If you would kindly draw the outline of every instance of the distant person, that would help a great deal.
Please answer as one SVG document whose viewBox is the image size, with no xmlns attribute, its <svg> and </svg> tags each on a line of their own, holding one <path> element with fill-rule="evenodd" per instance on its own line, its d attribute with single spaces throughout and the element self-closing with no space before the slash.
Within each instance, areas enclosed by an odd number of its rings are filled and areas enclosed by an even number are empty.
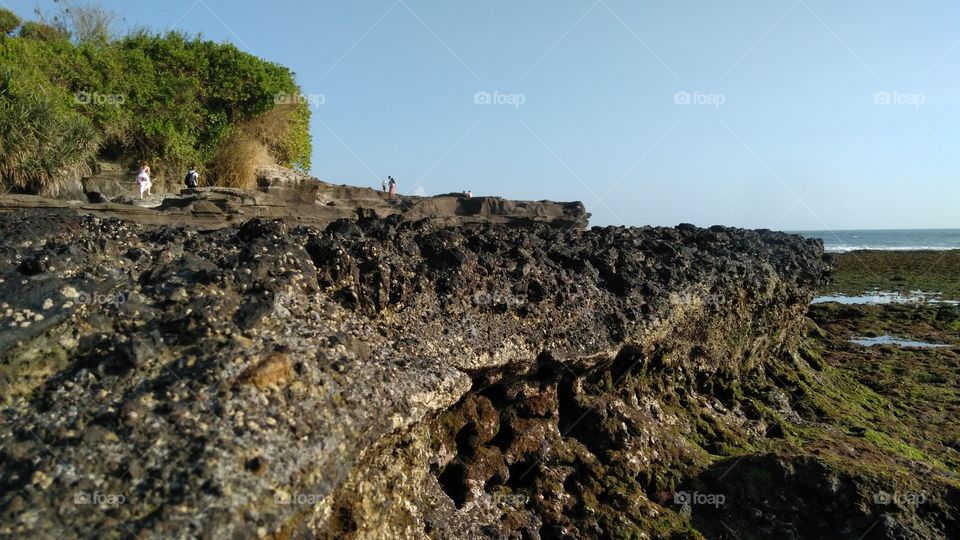
<svg viewBox="0 0 960 540">
<path fill-rule="evenodd" d="M 382 185 L 382 190 L 383 192 L 387 192 L 388 188 L 387 181 L 385 178 L 382 182 L 381 187 Z"/>
<path fill-rule="evenodd" d="M 137 182 L 140 194 L 140 198 L 143 199 L 145 192 L 149 197 L 152 184 L 150 177 L 151 170 L 149 166 L 146 162 L 142 162 L 137 178 Z"/>
<path fill-rule="evenodd" d="M 187 173 L 184 181 L 187 188 L 194 189 L 198 187 L 199 174 L 195 169 L 195 167 L 191 167 Z"/>
<path fill-rule="evenodd" d="M 396 185 L 397 183 L 395 179 L 394 180 L 392 176 L 387 178 L 389 178 L 389 196 L 390 198 L 394 198 L 396 194 Z"/>
<path fill-rule="evenodd" d="M 472 190 L 468 190 L 466 193 L 466 196 L 468 199 L 473 197 Z"/>
</svg>

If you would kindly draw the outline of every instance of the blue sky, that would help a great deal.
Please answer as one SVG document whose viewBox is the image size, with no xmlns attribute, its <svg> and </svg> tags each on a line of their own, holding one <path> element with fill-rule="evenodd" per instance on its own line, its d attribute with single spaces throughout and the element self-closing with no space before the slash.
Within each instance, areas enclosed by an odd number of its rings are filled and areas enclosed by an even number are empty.
<svg viewBox="0 0 960 540">
<path fill-rule="evenodd" d="M 304 92 L 315 99 L 313 174 L 329 182 L 376 186 L 388 173 L 398 179 L 401 193 L 443 193 L 463 190 L 518 199 L 582 200 L 593 214 L 592 224 L 673 225 L 682 222 L 788 229 L 931 228 L 960 227 L 960 136 L 958 84 L 960 50 L 960 4 L 945 0 L 908 4 L 893 1 L 769 0 L 748 2 L 588 0 L 490 0 L 485 2 L 408 0 L 234 2 L 226 0 L 106 0 L 100 3 L 124 17 L 123 26 L 144 25 L 156 30 L 172 28 L 238 44 L 239 48 L 293 68 Z M 28 17 L 38 2 L 34 0 L 0 0 L 0 4 Z"/>
</svg>

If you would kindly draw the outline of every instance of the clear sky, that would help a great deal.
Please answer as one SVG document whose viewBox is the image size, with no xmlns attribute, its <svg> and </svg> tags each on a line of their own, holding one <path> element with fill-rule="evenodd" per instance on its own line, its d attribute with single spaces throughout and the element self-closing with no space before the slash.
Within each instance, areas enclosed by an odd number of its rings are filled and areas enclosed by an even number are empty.
<svg viewBox="0 0 960 540">
<path fill-rule="evenodd" d="M 105 0 L 100 3 L 125 18 L 121 26 L 145 25 L 158 31 L 171 28 L 237 44 L 240 48 L 294 69 L 305 94 L 315 99 L 313 174 L 329 182 L 376 186 L 388 173 L 398 179 L 400 192 L 432 194 L 466 190 L 517 199 L 582 200 L 593 214 L 592 224 L 671 225 L 683 222 L 789 229 L 960 228 L 960 86 L 960 2 L 945 0 L 910 3 L 886 0 L 757 0 L 740 2 L 623 0 L 374 0 L 241 2 L 233 0 Z M 37 0 L 0 0 L 0 4 L 29 17 Z"/>
</svg>

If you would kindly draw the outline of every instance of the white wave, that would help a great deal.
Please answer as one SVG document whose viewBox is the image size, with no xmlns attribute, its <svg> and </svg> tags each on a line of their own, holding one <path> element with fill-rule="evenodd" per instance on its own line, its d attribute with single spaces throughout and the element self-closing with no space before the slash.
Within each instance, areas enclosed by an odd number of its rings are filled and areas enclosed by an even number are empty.
<svg viewBox="0 0 960 540">
<path fill-rule="evenodd" d="M 826 245 L 824 251 L 834 253 L 845 253 L 853 251 L 867 250 L 872 251 L 943 251 L 960 250 L 960 247 L 954 246 L 888 246 L 858 245 L 854 246 L 848 245 Z"/>
</svg>

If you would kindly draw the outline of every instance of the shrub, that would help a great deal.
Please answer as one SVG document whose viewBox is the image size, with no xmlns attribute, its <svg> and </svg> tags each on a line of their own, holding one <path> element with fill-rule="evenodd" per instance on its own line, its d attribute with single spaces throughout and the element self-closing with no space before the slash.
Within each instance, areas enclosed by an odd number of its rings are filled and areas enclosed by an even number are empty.
<svg viewBox="0 0 960 540">
<path fill-rule="evenodd" d="M 69 39 L 68 33 L 61 28 L 38 22 L 32 21 L 27 21 L 21 26 L 19 34 L 21 38 L 30 39 L 48 42 L 60 41 Z"/>
<path fill-rule="evenodd" d="M 19 26 L 21 21 L 16 14 L 9 10 L 0 8 L 0 36 L 12 34 L 15 29 Z"/>
<path fill-rule="evenodd" d="M 6 70 L 0 74 L 0 144 L 0 185 L 6 191 L 11 191 L 52 196 L 56 196 L 66 189 L 79 187 L 79 176 L 90 171 L 90 164 L 97 148 L 97 135 L 91 122 L 79 114 L 63 109 L 52 97 L 36 94 L 17 95 L 13 83 L 14 72 Z"/>
</svg>

